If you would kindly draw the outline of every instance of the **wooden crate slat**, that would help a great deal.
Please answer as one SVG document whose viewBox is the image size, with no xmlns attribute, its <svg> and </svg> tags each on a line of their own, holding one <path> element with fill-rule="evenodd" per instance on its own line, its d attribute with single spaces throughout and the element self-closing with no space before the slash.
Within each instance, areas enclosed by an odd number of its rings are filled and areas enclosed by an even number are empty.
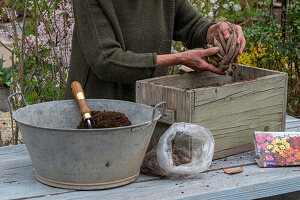
<svg viewBox="0 0 300 200">
<path fill-rule="evenodd" d="M 246 152 L 253 149 L 254 147 L 253 143 L 248 143 L 246 144 L 242 144 L 238 146 L 226 149 L 218 150 L 220 151 L 215 150 L 213 159 L 217 159 L 225 157 L 229 155 L 234 155 L 240 153 L 242 150 L 242 152 Z"/>
</svg>

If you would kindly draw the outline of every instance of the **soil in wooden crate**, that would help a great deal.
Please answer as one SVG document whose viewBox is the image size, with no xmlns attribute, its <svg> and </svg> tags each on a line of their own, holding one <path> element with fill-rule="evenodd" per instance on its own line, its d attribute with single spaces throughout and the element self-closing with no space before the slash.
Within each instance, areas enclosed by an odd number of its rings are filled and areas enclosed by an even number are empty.
<svg viewBox="0 0 300 200">
<path fill-rule="evenodd" d="M 119 112 L 109 111 L 91 111 L 91 120 L 92 128 L 111 128 L 118 127 L 129 126 L 131 125 L 131 121 L 127 118 L 125 114 Z M 88 125 L 86 121 L 82 120 L 78 126 L 77 129 L 88 129 Z"/>
<path fill-rule="evenodd" d="M 232 81 L 225 83 L 221 83 L 209 84 L 205 86 L 202 86 L 198 87 L 197 85 L 193 87 L 189 88 L 184 88 L 184 90 L 190 90 L 200 88 L 216 87 L 218 87 L 231 84 L 235 83 L 239 83 L 244 82 L 256 80 L 256 77 L 255 79 L 239 80 Z"/>
</svg>

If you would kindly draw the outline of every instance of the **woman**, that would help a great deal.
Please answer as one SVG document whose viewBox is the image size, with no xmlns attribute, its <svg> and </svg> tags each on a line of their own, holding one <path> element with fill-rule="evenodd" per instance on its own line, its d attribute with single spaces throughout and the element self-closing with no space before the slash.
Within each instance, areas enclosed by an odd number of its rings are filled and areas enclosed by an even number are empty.
<svg viewBox="0 0 300 200">
<path fill-rule="evenodd" d="M 170 65 L 182 64 L 191 68 L 198 72 L 208 70 L 220 74 L 224 74 L 223 72 L 205 62 L 203 58 L 216 53 L 219 51 L 218 47 L 205 50 L 191 50 L 177 54 L 170 54 L 172 40 L 181 41 L 190 49 L 205 47 L 208 41 L 212 39 L 219 29 L 224 34 L 225 39 L 229 37 L 228 24 L 223 22 L 216 24 L 202 17 L 200 13 L 194 8 L 188 0 L 77 0 L 73 0 L 73 5 L 75 20 L 75 24 L 73 36 L 71 61 L 69 75 L 66 89 L 65 98 L 72 98 L 70 85 L 75 79 L 82 84 L 86 94 L 86 98 L 102 98 L 135 101 L 135 81 L 156 76 L 166 75 Z M 238 34 L 238 40 L 241 44 L 240 55 L 245 47 L 245 40 L 240 26 L 236 26 Z"/>
</svg>

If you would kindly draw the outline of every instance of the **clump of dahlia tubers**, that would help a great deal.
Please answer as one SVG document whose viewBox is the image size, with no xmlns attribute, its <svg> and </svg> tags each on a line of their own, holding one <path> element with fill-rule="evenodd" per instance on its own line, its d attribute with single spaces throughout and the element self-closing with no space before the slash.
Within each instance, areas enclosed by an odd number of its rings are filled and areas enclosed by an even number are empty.
<svg viewBox="0 0 300 200">
<path fill-rule="evenodd" d="M 178 166 L 183 164 L 187 164 L 191 162 L 191 159 L 189 155 L 181 148 L 177 146 L 176 145 L 174 139 L 172 142 L 172 155 L 173 165 Z"/>
<path fill-rule="evenodd" d="M 157 144 L 151 151 L 146 154 L 141 167 L 141 171 L 146 174 L 152 174 L 162 176 L 166 176 L 168 172 L 164 171 L 164 170 L 159 164 L 157 158 Z M 189 154 L 190 151 L 186 150 L 182 147 L 176 144 L 174 140 L 172 142 L 172 158 L 173 164 L 174 166 L 178 166 L 191 163 L 191 157 Z"/>
<path fill-rule="evenodd" d="M 223 35 L 219 32 L 218 36 L 214 37 L 212 41 L 211 40 L 209 44 L 207 44 L 207 48 L 218 47 L 220 49 L 218 53 L 212 56 L 209 56 L 208 61 L 215 66 L 230 75 L 232 75 L 238 64 L 236 61 L 236 58 L 240 49 L 240 44 L 237 44 L 237 34 L 235 28 L 231 25 L 229 29 L 230 35 L 227 41 L 225 39 Z"/>
</svg>

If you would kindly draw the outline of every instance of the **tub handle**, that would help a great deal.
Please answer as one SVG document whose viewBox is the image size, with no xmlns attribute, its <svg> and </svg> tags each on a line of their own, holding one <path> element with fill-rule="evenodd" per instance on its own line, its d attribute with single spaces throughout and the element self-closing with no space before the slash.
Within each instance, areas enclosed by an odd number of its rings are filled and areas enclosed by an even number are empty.
<svg viewBox="0 0 300 200">
<path fill-rule="evenodd" d="M 28 105 L 25 99 L 23 94 L 20 92 L 15 93 L 11 94 L 8 98 L 8 102 L 9 108 L 12 114 L 14 111 L 12 106 L 11 99 L 12 97 L 17 95 L 21 95 L 22 99 L 26 106 L 28 106 Z"/>
<path fill-rule="evenodd" d="M 162 114 L 160 118 L 163 118 L 165 115 L 166 107 L 166 103 L 167 102 L 163 101 L 159 103 L 154 107 L 152 114 L 152 118 L 150 123 L 149 126 L 151 126 L 153 122 L 155 117 L 155 113 L 158 107 L 163 106 L 163 109 Z"/>
</svg>

